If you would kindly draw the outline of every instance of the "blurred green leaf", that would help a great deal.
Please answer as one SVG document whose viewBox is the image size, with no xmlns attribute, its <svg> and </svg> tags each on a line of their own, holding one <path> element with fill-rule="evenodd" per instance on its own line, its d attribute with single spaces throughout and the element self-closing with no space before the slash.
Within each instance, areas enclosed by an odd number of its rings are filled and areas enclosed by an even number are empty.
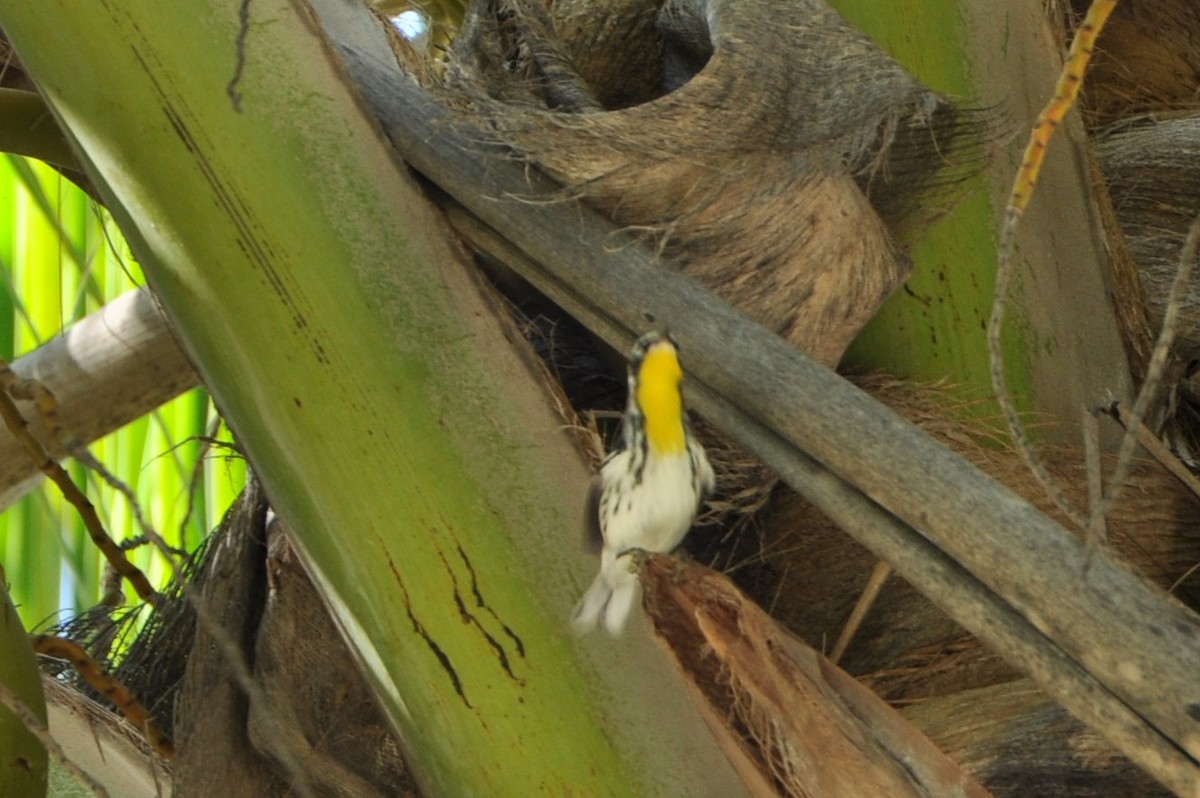
<svg viewBox="0 0 1200 798">
<path fill-rule="evenodd" d="M 106 211 L 53 169 L 37 161 L 10 155 L 0 157 L 0 355 L 10 361 L 28 352 L 111 299 L 142 283 L 141 269 L 129 259 L 128 248 Z M 197 389 L 92 445 L 92 453 L 137 494 L 146 518 L 172 544 L 189 550 L 204 538 L 244 483 L 244 468 L 223 458 L 200 459 L 205 449 L 198 440 L 216 428 L 216 414 L 206 394 Z M 55 489 L 43 487 L 0 515 L 0 560 L 6 567 L 20 615 L 29 628 L 42 627 L 96 603 L 105 564 L 73 509 L 65 505 Z M 112 536 L 120 542 L 142 534 L 126 498 L 78 465 L 69 465 L 70 472 L 98 508 Z M 170 567 L 152 547 L 142 546 L 130 552 L 130 558 L 160 585 L 170 576 Z"/>
</svg>

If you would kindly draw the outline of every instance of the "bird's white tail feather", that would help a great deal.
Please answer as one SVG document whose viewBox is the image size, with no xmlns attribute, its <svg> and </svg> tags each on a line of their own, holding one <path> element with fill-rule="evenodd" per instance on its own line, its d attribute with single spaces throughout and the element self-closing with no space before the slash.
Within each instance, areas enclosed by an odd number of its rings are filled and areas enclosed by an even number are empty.
<svg viewBox="0 0 1200 798">
<path fill-rule="evenodd" d="M 612 590 L 605 579 L 603 573 L 599 573 L 583 597 L 576 606 L 572 616 L 572 626 L 576 634 L 583 635 L 593 631 L 598 625 L 612 594 Z"/>
<path fill-rule="evenodd" d="M 604 563 L 600 572 L 574 610 L 572 617 L 572 627 L 577 634 L 587 634 L 602 624 L 610 635 L 619 636 L 623 631 L 631 614 L 637 595 L 638 580 L 636 575 L 628 570 L 628 563 L 603 556 Z"/>
<path fill-rule="evenodd" d="M 635 577 L 623 581 L 614 588 L 608 600 L 604 618 L 604 625 L 607 632 L 613 636 L 619 636 L 625 628 L 632 611 L 637 595 L 638 582 Z"/>
</svg>

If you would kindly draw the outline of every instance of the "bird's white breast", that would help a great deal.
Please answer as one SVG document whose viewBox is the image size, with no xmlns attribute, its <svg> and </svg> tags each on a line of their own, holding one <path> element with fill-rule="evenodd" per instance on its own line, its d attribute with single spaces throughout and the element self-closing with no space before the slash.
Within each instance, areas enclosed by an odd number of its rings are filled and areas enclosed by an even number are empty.
<svg viewBox="0 0 1200 798">
<path fill-rule="evenodd" d="M 638 482 L 628 468 L 633 455 L 626 451 L 619 453 L 605 464 L 602 473 L 604 492 L 602 497 L 601 524 L 606 547 L 618 556 L 628 549 L 641 549 L 654 552 L 669 552 L 679 544 L 690 527 L 700 498 L 687 451 L 672 455 L 647 457 L 641 472 L 641 478 Z M 606 520 L 604 506 L 614 504 L 610 512 Z"/>
</svg>

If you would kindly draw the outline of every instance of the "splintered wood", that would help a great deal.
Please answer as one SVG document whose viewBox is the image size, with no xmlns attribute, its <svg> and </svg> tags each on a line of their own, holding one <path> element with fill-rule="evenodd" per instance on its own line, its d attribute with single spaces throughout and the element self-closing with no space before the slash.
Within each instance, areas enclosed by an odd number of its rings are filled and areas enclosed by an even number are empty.
<svg viewBox="0 0 1200 798">
<path fill-rule="evenodd" d="M 925 735 L 873 693 L 781 627 L 734 586 L 726 577 L 708 568 L 662 555 L 647 555 L 641 572 L 647 615 L 657 635 L 673 655 L 721 746 L 755 795 L 822 796 L 909 796 L 956 795 L 979 798 L 990 795 L 971 775 L 934 746 Z"/>
</svg>

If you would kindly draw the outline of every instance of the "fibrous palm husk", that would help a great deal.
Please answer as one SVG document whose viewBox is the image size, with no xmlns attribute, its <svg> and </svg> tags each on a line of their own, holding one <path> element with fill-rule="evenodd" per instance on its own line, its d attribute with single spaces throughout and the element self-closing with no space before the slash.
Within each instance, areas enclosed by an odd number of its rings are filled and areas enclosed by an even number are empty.
<svg viewBox="0 0 1200 798">
<path fill-rule="evenodd" d="M 1192 0 L 1156 0 L 1152 2 L 1118 3 L 1100 35 L 1085 86 L 1085 114 L 1091 124 L 1098 127 L 1109 126 L 1133 115 L 1194 109 L 1200 104 L 1200 41 L 1195 34 L 1200 28 L 1200 7 Z M 1086 11 L 1089 0 L 1072 0 L 1076 15 Z"/>
<path fill-rule="evenodd" d="M 1108 226 L 1108 243 L 1114 274 L 1114 292 L 1119 318 L 1134 320 L 1123 329 L 1133 374 L 1140 379 L 1148 356 L 1149 340 L 1159 330 L 1189 224 L 1200 211 L 1196 137 L 1200 130 L 1200 6 L 1190 0 L 1163 0 L 1151 3 L 1121 3 L 1116 6 L 1097 43 L 1097 50 L 1084 87 L 1084 117 L 1097 135 L 1098 186 L 1096 193 L 1102 209 L 1110 205 L 1115 223 Z M 1181 304 L 1173 357 L 1163 379 L 1165 401 L 1150 414 L 1151 425 L 1169 439 L 1181 456 L 1194 462 L 1200 442 L 1200 386 L 1190 379 L 1200 347 L 1200 291 L 1194 274 Z M 1127 258 L 1135 262 L 1134 281 L 1125 280 L 1121 262 Z M 1072 10 L 1081 14 L 1086 3 L 1074 0 Z"/>
<path fill-rule="evenodd" d="M 555 31 L 578 75 L 603 109 L 620 109 L 650 101 L 661 95 L 664 82 L 663 44 L 657 23 L 660 3 L 648 3 L 643 0 L 609 0 L 602 5 L 603 20 L 597 20 L 598 5 L 590 0 L 555 0 L 552 13 Z"/>
<path fill-rule="evenodd" d="M 398 742 L 318 595 L 276 524 L 268 524 L 266 499 L 253 481 L 210 542 L 201 585 L 187 605 L 199 611 L 195 638 L 179 689 L 177 795 L 212 796 L 229 783 L 242 784 L 250 795 L 289 795 L 298 783 L 307 795 L 340 798 L 414 795 L 415 791 L 402 762 Z"/>
<path fill-rule="evenodd" d="M 1200 116 L 1186 116 L 1128 126 L 1111 132 L 1099 140 L 1098 153 L 1116 214 L 1138 266 L 1147 299 L 1154 316 L 1161 320 L 1188 228 L 1200 210 Z M 1200 285 L 1195 277 L 1183 303 L 1176 347 L 1187 360 L 1200 354 Z"/>
<path fill-rule="evenodd" d="M 1099 735 L 1076 720 L 1026 679 L 1019 679 L 984 687 L 964 690 L 916 703 L 902 710 L 905 717 L 923 730 L 940 748 L 986 783 L 997 796 L 1052 798 L 1109 798 L 1113 796 L 1137 796 L 1141 798 L 1166 798 L 1171 792 L 1152 780 L 1105 742 Z"/>
<path fill-rule="evenodd" d="M 1085 85 L 1084 115 L 1097 136 L 1097 192 L 1101 208 L 1111 204 L 1113 224 L 1109 226 L 1108 244 L 1114 273 L 1114 296 L 1119 318 L 1135 320 L 1122 329 L 1135 378 L 1140 378 L 1148 359 L 1149 343 L 1164 318 L 1171 285 L 1178 271 L 1187 229 L 1200 212 L 1196 138 L 1200 130 L 1200 6 L 1190 0 L 1163 0 L 1159 3 L 1118 3 L 1098 42 L 1096 56 Z M 1194 270 L 1180 302 L 1173 349 L 1163 377 L 1159 403 L 1148 413 L 1148 422 L 1194 470 L 1200 457 L 1200 383 L 1196 378 L 1200 341 L 1200 287 Z M 1136 264 L 1133 281 L 1122 279 L 1125 255 Z M 1073 0 L 1074 11 L 1081 11 L 1082 0 Z"/>
<path fill-rule="evenodd" d="M 114 671 L 177 743 L 173 774 L 174 796 L 213 796 L 236 785 L 239 795 L 308 795 L 320 798 L 409 797 L 417 793 L 402 760 L 400 744 L 311 581 L 290 546 L 280 524 L 267 524 L 268 510 L 264 494 L 253 479 L 218 528 L 179 573 Z M 57 629 L 77 640 L 99 659 L 108 660 L 115 641 L 130 628 L 137 612 L 113 613 L 106 608 L 82 615 Z M 123 726 L 120 717 L 72 673 L 52 661 L 43 668 L 82 707 L 114 726 Z"/>
<path fill-rule="evenodd" d="M 278 535 L 271 553 L 267 553 L 266 502 L 253 480 L 215 532 L 180 571 L 113 672 L 178 743 L 174 769 L 175 795 L 212 796 L 234 784 L 247 795 L 292 795 L 294 784 L 303 783 L 314 796 L 413 795 L 396 740 L 315 589 Z M 115 613 L 104 608 L 89 612 L 58 628 L 108 665 L 115 640 L 130 630 L 137 611 Z M 118 715 L 78 678 L 52 661 L 43 668 L 64 689 L 59 704 L 81 707 L 110 725 L 123 725 Z M 244 667 L 252 692 L 236 675 Z"/>
<path fill-rule="evenodd" d="M 850 339 L 900 283 L 909 269 L 883 219 L 899 224 L 920 206 L 922 190 L 945 182 L 956 157 L 962 166 L 967 117 L 923 86 L 819 0 L 780 5 L 753 0 L 739 3 L 670 1 L 661 7 L 651 30 L 646 10 L 658 4 L 620 4 L 622 16 L 609 17 L 607 6 L 589 24 L 580 19 L 584 3 L 477 2 L 453 48 L 447 102 L 467 106 L 493 137 L 625 226 L 651 239 L 666 264 L 679 268 L 822 362 L 836 364 Z M 611 110 L 591 82 L 600 75 L 623 86 L 621 94 L 653 96 L 648 102 Z M 606 59 L 575 66 L 588 47 L 571 38 L 604 29 Z M 617 78 L 611 59 L 632 52 L 630 71 Z M 661 53 L 660 69 L 647 67 L 646 53 Z"/>
<path fill-rule="evenodd" d="M 1117 221 L 1129 252 L 1136 265 L 1148 320 L 1156 331 L 1163 321 L 1189 229 L 1200 212 L 1200 115 L 1192 114 L 1170 118 L 1147 118 L 1112 130 L 1099 139 L 1097 153 Z M 1162 399 L 1149 418 L 1153 428 L 1167 438 L 1176 452 L 1194 468 L 1200 454 L 1200 381 L 1196 380 L 1200 351 L 1200 277 L 1194 268 L 1179 301 L 1172 354 L 1163 379 Z"/>
</svg>

